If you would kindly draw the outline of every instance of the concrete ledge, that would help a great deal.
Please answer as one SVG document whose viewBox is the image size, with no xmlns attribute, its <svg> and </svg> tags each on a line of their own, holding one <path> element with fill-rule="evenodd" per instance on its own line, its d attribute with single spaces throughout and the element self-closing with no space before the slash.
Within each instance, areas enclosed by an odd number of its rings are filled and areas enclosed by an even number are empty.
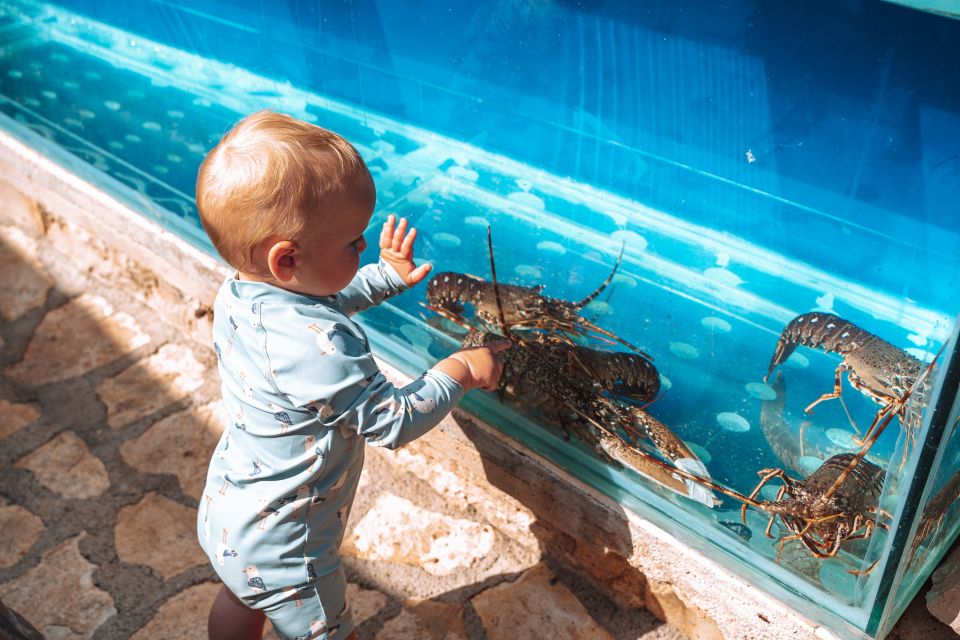
<svg viewBox="0 0 960 640">
<path fill-rule="evenodd" d="M 596 587 L 624 607 L 645 607 L 693 638 L 764 639 L 833 638 L 831 634 L 744 581 L 647 520 L 627 510 L 548 461 L 523 449 L 495 428 L 459 410 L 426 437 L 395 453 L 373 450 L 389 462 L 426 480 L 437 493 L 466 502 L 507 536 L 562 565 L 591 578 Z M 0 197 L 18 205 L 8 207 L 2 224 L 12 224 L 36 241 L 43 251 L 62 258 L 61 269 L 76 272 L 77 294 L 87 277 L 131 293 L 198 343 L 209 349 L 209 305 L 227 270 L 221 264 L 6 133 L 0 133 Z M 400 383 L 410 380 L 387 363 L 381 363 L 388 376 Z"/>
</svg>

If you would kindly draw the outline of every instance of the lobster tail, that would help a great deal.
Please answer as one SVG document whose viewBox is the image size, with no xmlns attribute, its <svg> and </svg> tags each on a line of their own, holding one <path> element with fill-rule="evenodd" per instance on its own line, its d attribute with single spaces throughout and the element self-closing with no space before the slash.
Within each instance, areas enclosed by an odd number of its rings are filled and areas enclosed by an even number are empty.
<svg viewBox="0 0 960 640">
<path fill-rule="evenodd" d="M 843 354 L 859 347 L 875 337 L 853 324 L 833 314 L 816 312 L 810 312 L 796 317 L 787 324 L 780 336 L 764 380 L 766 382 L 776 367 L 785 362 L 799 345 L 821 349 L 825 351 Z"/>
</svg>

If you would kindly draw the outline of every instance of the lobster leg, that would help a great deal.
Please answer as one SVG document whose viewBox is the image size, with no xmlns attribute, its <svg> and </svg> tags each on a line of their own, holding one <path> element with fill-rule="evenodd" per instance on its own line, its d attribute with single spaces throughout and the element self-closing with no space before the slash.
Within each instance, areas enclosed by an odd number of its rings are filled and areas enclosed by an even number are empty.
<svg viewBox="0 0 960 640">
<path fill-rule="evenodd" d="M 842 374 L 846 369 L 846 365 L 842 363 L 835 369 L 835 382 L 833 391 L 822 395 L 816 400 L 804 409 L 805 413 L 812 413 L 812 408 L 824 401 L 840 397 L 842 390 Z"/>
</svg>

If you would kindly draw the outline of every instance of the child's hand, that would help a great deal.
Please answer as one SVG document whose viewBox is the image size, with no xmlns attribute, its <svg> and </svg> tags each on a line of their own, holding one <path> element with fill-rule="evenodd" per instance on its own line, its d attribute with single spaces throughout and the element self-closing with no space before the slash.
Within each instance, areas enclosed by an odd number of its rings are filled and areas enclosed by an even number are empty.
<svg viewBox="0 0 960 640">
<path fill-rule="evenodd" d="M 407 232 L 407 220 L 403 217 L 394 227 L 396 219 L 391 213 L 383 225 L 380 237 L 380 257 L 394 268 L 408 286 L 412 286 L 424 279 L 431 269 L 431 264 L 424 264 L 417 267 L 413 260 L 413 247 L 416 236 L 416 229 L 412 228 Z"/>
<path fill-rule="evenodd" d="M 481 347 L 476 347 L 461 349 L 435 365 L 434 368 L 450 376 L 456 380 L 467 390 L 477 387 L 490 391 L 495 390 L 498 386 L 503 367 L 502 361 L 498 354 L 511 347 L 511 342 L 507 340 L 500 340 Z"/>
</svg>

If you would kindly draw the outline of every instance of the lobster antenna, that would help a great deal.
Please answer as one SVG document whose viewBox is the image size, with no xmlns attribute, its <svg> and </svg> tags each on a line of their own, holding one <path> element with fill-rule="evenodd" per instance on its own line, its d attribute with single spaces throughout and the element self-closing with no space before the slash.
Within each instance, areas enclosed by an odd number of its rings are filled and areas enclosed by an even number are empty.
<svg viewBox="0 0 960 640">
<path fill-rule="evenodd" d="M 491 227 L 487 226 L 487 232 L 488 248 L 490 261 L 492 280 L 498 313 L 498 319 L 501 331 L 505 337 L 512 340 L 513 337 L 507 325 L 500 294 L 498 282 L 496 274 L 494 255 L 492 244 L 492 236 Z"/>
<path fill-rule="evenodd" d="M 591 302 L 609 285 L 613 278 L 621 263 L 625 247 L 625 240 L 623 240 L 621 244 L 621 248 L 616 262 L 610 274 L 597 289 L 580 302 L 576 304 L 576 308 L 582 308 Z"/>
</svg>

